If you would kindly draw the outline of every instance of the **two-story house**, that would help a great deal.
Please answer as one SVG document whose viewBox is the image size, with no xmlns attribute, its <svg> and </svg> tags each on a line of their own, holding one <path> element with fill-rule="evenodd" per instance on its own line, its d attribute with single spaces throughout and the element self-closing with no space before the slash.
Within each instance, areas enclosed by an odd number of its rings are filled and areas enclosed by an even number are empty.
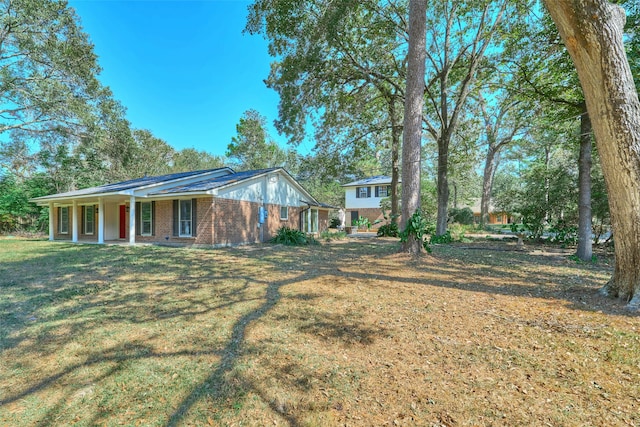
<svg viewBox="0 0 640 427">
<path fill-rule="evenodd" d="M 375 228 L 383 223 L 384 219 L 382 210 L 380 206 L 381 200 L 390 196 L 391 190 L 391 178 L 387 176 L 375 176 L 348 183 L 343 185 L 345 189 L 345 199 L 346 225 L 350 225 L 361 216 L 368 219 Z"/>
</svg>

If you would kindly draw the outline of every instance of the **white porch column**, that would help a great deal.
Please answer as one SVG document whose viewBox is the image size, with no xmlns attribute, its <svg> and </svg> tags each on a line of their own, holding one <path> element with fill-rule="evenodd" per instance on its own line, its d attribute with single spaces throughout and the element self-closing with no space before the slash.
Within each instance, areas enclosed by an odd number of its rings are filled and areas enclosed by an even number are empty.
<svg viewBox="0 0 640 427">
<path fill-rule="evenodd" d="M 98 243 L 103 245 L 104 241 L 104 203 L 102 197 L 98 197 Z"/>
<path fill-rule="evenodd" d="M 136 218 L 136 214 L 135 209 L 136 205 L 135 200 L 135 196 L 130 196 L 129 215 L 130 213 L 129 223 L 130 227 L 129 228 L 129 244 L 134 246 L 135 242 L 135 234 L 136 226 L 135 222 Z"/>
<path fill-rule="evenodd" d="M 54 219 L 54 206 L 53 202 L 49 202 L 48 204 L 49 212 L 49 240 L 52 241 L 54 240 L 54 232 L 55 228 Z"/>
<path fill-rule="evenodd" d="M 311 233 L 312 232 L 311 225 L 311 220 L 312 212 L 311 207 L 310 205 L 308 210 L 307 225 L 307 233 Z"/>
<path fill-rule="evenodd" d="M 78 243 L 78 224 L 77 205 L 77 201 L 73 199 L 72 210 L 72 242 L 76 243 L 77 241 Z"/>
</svg>

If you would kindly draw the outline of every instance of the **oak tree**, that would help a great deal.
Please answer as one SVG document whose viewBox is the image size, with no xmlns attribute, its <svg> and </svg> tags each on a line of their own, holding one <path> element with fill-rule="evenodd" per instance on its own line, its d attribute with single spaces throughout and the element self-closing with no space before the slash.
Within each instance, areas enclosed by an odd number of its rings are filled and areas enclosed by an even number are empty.
<svg viewBox="0 0 640 427">
<path fill-rule="evenodd" d="M 640 103 L 623 42 L 623 30 L 625 22 L 625 13 L 623 9 L 604 0 L 545 0 L 545 4 L 573 60 L 584 92 L 587 108 L 590 114 L 608 193 L 612 227 L 615 243 L 615 266 L 613 277 L 602 289 L 604 293 L 628 301 L 628 308 L 636 310 L 640 308 Z"/>
</svg>

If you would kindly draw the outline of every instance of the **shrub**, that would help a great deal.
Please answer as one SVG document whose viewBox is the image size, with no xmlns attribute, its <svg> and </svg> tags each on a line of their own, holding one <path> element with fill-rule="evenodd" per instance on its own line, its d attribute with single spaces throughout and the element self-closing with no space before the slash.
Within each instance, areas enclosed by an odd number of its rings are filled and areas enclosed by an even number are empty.
<svg viewBox="0 0 640 427">
<path fill-rule="evenodd" d="M 358 219 L 353 221 L 351 225 L 356 226 L 360 229 L 367 228 L 365 229 L 370 229 L 371 227 L 371 223 L 369 219 L 365 217 L 361 216 Z"/>
<path fill-rule="evenodd" d="M 396 223 L 391 223 L 384 225 L 380 226 L 377 232 L 377 236 L 382 237 L 398 237 L 399 235 L 399 231 L 398 224 Z"/>
<path fill-rule="evenodd" d="M 414 236 L 416 240 L 420 241 L 425 250 L 430 253 L 431 249 L 429 242 L 426 238 L 427 235 L 433 233 L 434 229 L 433 223 L 432 225 L 423 217 L 419 211 L 416 211 L 407 222 L 406 227 L 403 231 L 399 233 L 400 240 L 403 244 L 408 241 L 410 236 Z"/>
<path fill-rule="evenodd" d="M 312 236 L 310 239 L 305 233 L 299 230 L 284 226 L 279 228 L 276 234 L 270 241 L 272 243 L 295 246 L 293 245 L 305 245 L 311 243 L 311 240 L 315 241 Z"/>
<path fill-rule="evenodd" d="M 448 229 L 450 233 L 452 241 L 465 241 L 467 240 L 465 236 L 466 233 L 471 232 L 475 229 L 474 225 L 464 225 L 457 223 L 448 225 Z"/>
<path fill-rule="evenodd" d="M 463 208 L 454 208 L 450 209 L 449 216 L 453 222 L 465 225 L 469 225 L 474 223 L 474 218 L 473 211 L 468 207 Z"/>
<path fill-rule="evenodd" d="M 548 230 L 551 234 L 551 242 L 565 244 L 576 244 L 578 240 L 578 230 L 576 226 L 569 224 L 565 221 L 559 220 Z"/>
<path fill-rule="evenodd" d="M 447 244 L 452 242 L 453 240 L 451 234 L 452 233 L 448 230 L 444 233 L 446 234 L 438 235 L 431 235 L 430 242 L 432 244 Z"/>
</svg>

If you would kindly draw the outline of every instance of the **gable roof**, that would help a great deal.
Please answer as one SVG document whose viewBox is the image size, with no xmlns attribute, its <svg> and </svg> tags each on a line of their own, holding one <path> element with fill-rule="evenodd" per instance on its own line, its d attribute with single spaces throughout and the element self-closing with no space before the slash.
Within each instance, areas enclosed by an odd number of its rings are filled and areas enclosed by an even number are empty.
<svg viewBox="0 0 640 427">
<path fill-rule="evenodd" d="M 376 176 L 370 177 L 355 181 L 342 185 L 342 187 L 353 186 L 368 185 L 391 184 L 391 177 L 380 175 Z"/>
<path fill-rule="evenodd" d="M 170 194 L 194 192 L 203 192 L 208 191 L 229 185 L 281 169 L 282 168 L 268 168 L 270 169 L 251 170 L 249 171 L 237 172 L 227 175 L 214 177 L 183 185 L 176 186 L 154 192 L 148 193 L 149 196 L 153 196 Z"/>
<path fill-rule="evenodd" d="M 213 169 L 174 173 L 159 176 L 145 177 L 114 183 L 56 194 L 34 198 L 33 201 L 38 201 L 42 202 L 49 199 L 72 198 L 98 194 L 104 195 L 105 194 L 118 193 L 129 190 L 139 189 L 172 182 L 173 181 L 180 181 L 185 179 L 202 175 L 206 175 L 218 172 L 228 171 L 228 175 L 235 173 L 232 169 L 225 167 Z"/>
<path fill-rule="evenodd" d="M 236 172 L 229 168 L 214 169 L 170 174 L 152 177 L 146 177 L 63 193 L 35 198 L 30 200 L 43 205 L 49 202 L 80 198 L 88 198 L 97 196 L 118 195 L 132 195 L 141 190 L 137 197 L 154 197 L 171 196 L 200 193 L 206 193 L 276 172 L 284 175 L 306 200 L 301 201 L 312 206 L 316 206 L 330 209 L 335 207 L 319 202 L 286 171 L 282 168 L 273 168 Z"/>
</svg>

